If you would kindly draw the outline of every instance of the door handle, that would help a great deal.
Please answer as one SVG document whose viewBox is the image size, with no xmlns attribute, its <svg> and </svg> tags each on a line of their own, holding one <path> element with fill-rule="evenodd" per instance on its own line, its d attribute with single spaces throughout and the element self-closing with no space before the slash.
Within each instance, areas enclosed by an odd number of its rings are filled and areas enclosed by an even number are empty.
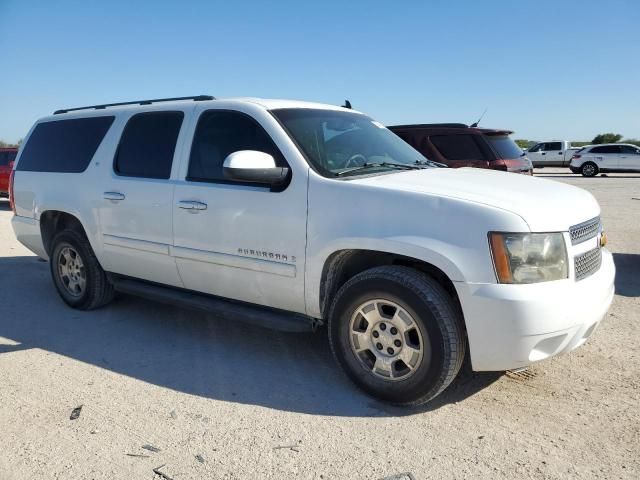
<svg viewBox="0 0 640 480">
<path fill-rule="evenodd" d="M 201 202 L 195 201 L 179 201 L 178 203 L 178 207 L 184 209 L 192 211 L 196 211 L 205 210 L 207 209 L 207 204 Z"/>
<path fill-rule="evenodd" d="M 125 199 L 125 195 L 119 192 L 104 192 L 104 199 L 110 200 L 113 201 L 120 201 Z"/>
<path fill-rule="evenodd" d="M 564 153 L 562 152 L 558 152 L 558 155 L 562 155 Z"/>
<path fill-rule="evenodd" d="M 546 155 L 546 152 L 542 152 L 541 155 Z"/>
</svg>

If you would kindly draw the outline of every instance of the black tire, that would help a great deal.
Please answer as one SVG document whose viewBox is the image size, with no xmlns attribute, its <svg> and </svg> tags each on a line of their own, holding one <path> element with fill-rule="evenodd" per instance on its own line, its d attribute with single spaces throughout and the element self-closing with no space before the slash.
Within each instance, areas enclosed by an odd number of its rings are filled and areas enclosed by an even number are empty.
<svg viewBox="0 0 640 480">
<path fill-rule="evenodd" d="M 85 235 L 74 230 L 68 229 L 57 234 L 53 237 L 50 259 L 50 271 L 57 290 L 64 301 L 73 308 L 84 310 L 92 310 L 105 305 L 113 299 L 115 293 L 113 286 L 98 261 Z M 64 249 L 70 249 L 78 253 L 83 265 L 83 275 L 85 282 L 85 288 L 79 293 L 74 295 L 69 292 L 60 271 L 61 255 Z"/>
<path fill-rule="evenodd" d="M 580 170 L 581 174 L 586 177 L 592 177 L 598 174 L 599 173 L 599 169 L 597 165 L 595 163 L 591 162 L 586 162 L 581 166 Z"/>
<path fill-rule="evenodd" d="M 331 348 L 338 363 L 350 379 L 364 391 L 384 401 L 402 405 L 416 405 L 428 402 L 444 391 L 457 375 L 464 360 L 466 345 L 462 316 L 456 303 L 437 281 L 425 274 L 410 268 L 398 266 L 382 266 L 365 271 L 350 279 L 336 294 L 331 305 L 328 321 L 328 331 Z M 424 343 L 422 358 L 408 378 L 394 380 L 382 378 L 363 364 L 352 348 L 352 319 L 360 306 L 373 299 L 382 299 L 398 305 L 412 317 Z"/>
</svg>

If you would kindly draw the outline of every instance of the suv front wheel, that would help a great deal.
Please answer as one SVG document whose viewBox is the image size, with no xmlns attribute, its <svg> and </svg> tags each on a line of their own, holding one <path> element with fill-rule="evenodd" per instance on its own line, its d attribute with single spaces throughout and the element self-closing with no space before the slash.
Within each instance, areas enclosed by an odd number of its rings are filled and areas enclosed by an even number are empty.
<svg viewBox="0 0 640 480">
<path fill-rule="evenodd" d="M 466 341 L 462 326 L 462 319 L 456 304 L 438 282 L 421 272 L 406 267 L 386 266 L 371 269 L 354 276 L 337 293 L 330 308 L 328 329 L 331 347 L 338 362 L 347 375 L 361 388 L 370 394 L 383 400 L 402 405 L 417 405 L 433 399 L 451 383 L 460 369 L 465 355 Z"/>
<path fill-rule="evenodd" d="M 59 233 L 53 238 L 50 260 L 50 269 L 57 291 L 65 302 L 73 308 L 88 310 L 95 309 L 108 303 L 114 298 L 114 289 L 94 254 L 92 249 L 86 237 L 75 230 L 68 229 Z"/>
</svg>

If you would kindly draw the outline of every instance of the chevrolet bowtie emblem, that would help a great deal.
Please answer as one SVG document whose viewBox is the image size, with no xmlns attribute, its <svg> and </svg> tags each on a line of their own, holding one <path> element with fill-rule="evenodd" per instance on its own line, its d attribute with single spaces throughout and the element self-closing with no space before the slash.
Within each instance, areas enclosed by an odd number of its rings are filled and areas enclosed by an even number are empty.
<svg viewBox="0 0 640 480">
<path fill-rule="evenodd" d="M 604 231 L 602 232 L 601 233 L 599 239 L 599 245 L 601 248 L 606 246 L 608 240 L 607 237 L 606 233 Z"/>
</svg>

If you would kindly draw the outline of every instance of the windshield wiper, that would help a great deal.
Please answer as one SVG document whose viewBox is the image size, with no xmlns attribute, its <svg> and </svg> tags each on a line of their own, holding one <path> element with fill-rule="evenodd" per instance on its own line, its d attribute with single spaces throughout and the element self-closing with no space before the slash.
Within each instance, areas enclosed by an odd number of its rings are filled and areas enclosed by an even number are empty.
<svg viewBox="0 0 640 480">
<path fill-rule="evenodd" d="M 442 163 L 437 162 L 427 159 L 423 159 L 425 160 L 416 160 L 415 164 L 418 165 L 424 166 L 428 165 L 433 167 L 440 168 L 447 167 L 447 165 Z"/>
<path fill-rule="evenodd" d="M 343 170 L 339 172 L 335 172 L 335 176 L 341 176 L 349 173 L 372 168 L 386 167 L 388 168 L 404 170 L 410 170 L 421 169 L 425 167 L 419 164 L 405 164 L 389 162 L 375 162 L 369 163 L 367 162 L 360 166 L 350 168 Z"/>
</svg>

